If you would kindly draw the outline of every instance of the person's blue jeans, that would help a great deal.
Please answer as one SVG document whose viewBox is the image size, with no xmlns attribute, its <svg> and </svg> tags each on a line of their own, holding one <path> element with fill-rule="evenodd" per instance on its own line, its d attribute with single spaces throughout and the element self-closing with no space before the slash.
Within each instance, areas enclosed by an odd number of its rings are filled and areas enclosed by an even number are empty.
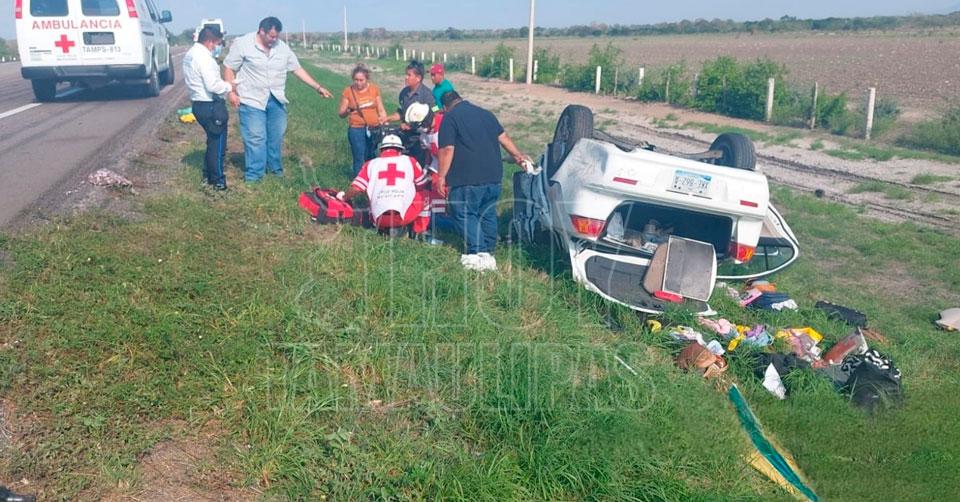
<svg viewBox="0 0 960 502">
<path fill-rule="evenodd" d="M 447 209 L 453 220 L 458 234 L 463 237 L 466 254 L 475 254 L 483 252 L 492 253 L 496 245 L 498 234 L 496 207 L 501 191 L 501 186 L 498 182 L 490 184 L 450 187 L 447 202 Z"/>
<path fill-rule="evenodd" d="M 366 127 L 350 127 L 348 130 L 348 140 L 350 145 L 353 158 L 352 172 L 355 177 L 359 173 L 364 163 L 372 157 L 372 153 L 371 138 L 368 136 Z"/>
<path fill-rule="evenodd" d="M 287 114 L 285 106 L 281 103 L 271 94 L 265 111 L 241 103 L 239 111 L 240 127 L 244 145 L 245 173 L 245 182 L 256 182 L 263 178 L 266 171 L 281 176 L 283 172 L 281 153 L 283 139 L 287 125 Z"/>
</svg>

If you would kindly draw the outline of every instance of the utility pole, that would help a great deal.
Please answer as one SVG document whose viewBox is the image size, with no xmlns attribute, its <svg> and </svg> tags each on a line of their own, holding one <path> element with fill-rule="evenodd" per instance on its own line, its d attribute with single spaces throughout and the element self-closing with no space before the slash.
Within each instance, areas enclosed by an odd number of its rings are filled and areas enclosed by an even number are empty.
<svg viewBox="0 0 960 502">
<path fill-rule="evenodd" d="M 533 50 L 535 21 L 535 0 L 530 0 L 530 12 L 529 19 L 528 38 L 527 59 L 526 82 L 527 86 L 533 83 Z"/>
<path fill-rule="evenodd" d="M 344 41 L 344 50 L 347 50 L 348 46 L 348 38 L 347 9 L 346 4 L 344 4 L 343 11 L 343 21 L 344 31 L 343 35 Z"/>
<path fill-rule="evenodd" d="M 307 44 L 305 32 L 305 20 L 302 20 L 302 40 L 304 48 L 306 48 Z"/>
</svg>

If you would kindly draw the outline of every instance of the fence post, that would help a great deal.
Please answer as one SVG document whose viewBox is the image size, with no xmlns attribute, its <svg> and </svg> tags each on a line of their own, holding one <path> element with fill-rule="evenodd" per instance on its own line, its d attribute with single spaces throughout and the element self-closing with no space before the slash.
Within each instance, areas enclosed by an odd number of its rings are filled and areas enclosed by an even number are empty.
<svg viewBox="0 0 960 502">
<path fill-rule="evenodd" d="M 408 59 L 408 53 L 406 48 L 404 48 L 403 51 L 403 61 L 407 61 Z"/>
<path fill-rule="evenodd" d="M 691 93 L 693 98 L 696 99 L 698 96 L 699 77 L 699 73 L 695 73 L 692 86 Z"/>
<path fill-rule="evenodd" d="M 432 51 L 431 54 L 431 62 L 434 63 L 436 62 L 436 58 L 435 55 L 436 55 L 435 51 Z"/>
<path fill-rule="evenodd" d="M 601 66 L 598 65 L 596 69 L 595 88 L 595 94 L 599 94 L 601 89 L 601 84 L 602 70 Z"/>
<path fill-rule="evenodd" d="M 641 66 L 640 66 L 638 74 L 638 88 L 642 88 L 643 83 L 645 75 L 645 67 Z"/>
<path fill-rule="evenodd" d="M 421 49 L 421 53 L 420 62 L 425 61 L 425 52 L 422 50 Z"/>
<path fill-rule="evenodd" d="M 471 56 L 471 73 L 472 75 L 476 75 L 476 58 L 475 56 Z"/>
<path fill-rule="evenodd" d="M 876 87 L 871 87 L 868 91 L 868 98 L 866 114 L 865 139 L 870 141 L 871 137 L 874 120 L 874 115 L 876 99 Z"/>
<path fill-rule="evenodd" d="M 509 62 L 509 82 L 514 82 L 514 59 L 510 57 Z"/>
<path fill-rule="evenodd" d="M 774 96 L 775 88 L 775 78 L 768 78 L 768 85 L 766 105 L 766 111 L 765 118 L 766 122 L 771 122 L 773 115 Z"/>
<path fill-rule="evenodd" d="M 538 60 L 534 60 L 533 69 L 533 73 L 532 78 L 534 82 L 536 82 L 538 78 Z"/>
<path fill-rule="evenodd" d="M 815 129 L 816 125 L 818 97 L 819 91 L 818 84 L 816 81 L 813 88 L 812 105 L 809 126 L 811 130 Z"/>
<path fill-rule="evenodd" d="M 446 64 L 447 62 L 447 53 L 443 53 L 443 63 Z"/>
<path fill-rule="evenodd" d="M 665 86 L 665 101 L 668 105 L 670 102 L 670 91 L 671 75 L 669 71 L 668 70 L 667 74 Z"/>
</svg>

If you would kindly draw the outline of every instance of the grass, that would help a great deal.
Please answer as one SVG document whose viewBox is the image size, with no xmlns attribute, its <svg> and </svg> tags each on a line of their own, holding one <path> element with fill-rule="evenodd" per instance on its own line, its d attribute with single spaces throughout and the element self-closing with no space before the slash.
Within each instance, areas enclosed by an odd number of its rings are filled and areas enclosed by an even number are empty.
<svg viewBox="0 0 960 502">
<path fill-rule="evenodd" d="M 814 151 L 822 150 L 824 147 L 824 143 L 822 140 L 818 139 L 814 141 L 810 144 L 810 149 Z"/>
<path fill-rule="evenodd" d="M 929 173 L 922 173 L 913 177 L 910 182 L 911 184 L 922 185 L 927 185 L 951 181 L 955 178 L 949 176 L 937 175 Z"/>
<path fill-rule="evenodd" d="M 876 193 L 883 193 L 886 198 L 896 200 L 911 200 L 914 196 L 909 190 L 903 187 L 875 180 L 871 180 L 860 183 L 848 190 L 848 193 L 855 194 L 871 192 Z"/>
<path fill-rule="evenodd" d="M 895 158 L 906 159 L 927 160 L 953 164 L 960 163 L 960 157 L 917 150 L 913 150 L 882 144 L 874 144 L 858 141 L 839 139 L 842 149 L 825 150 L 828 155 L 847 160 L 862 160 L 869 159 L 880 162 L 888 161 Z"/>
<path fill-rule="evenodd" d="M 646 331 L 634 316 L 573 284 L 560 256 L 537 249 L 499 248 L 500 274 L 479 276 L 461 271 L 455 248 L 428 248 L 409 241 L 390 242 L 361 229 L 321 227 L 307 223 L 294 200 L 308 185 L 344 186 L 349 163 L 343 122 L 334 118 L 334 105 L 292 81 L 286 178 L 212 199 L 197 193 L 200 141 L 185 141 L 179 167 L 157 166 L 175 173 L 179 191 L 147 200 L 141 222 L 124 221 L 104 214 L 88 214 L 20 236 L 0 238 L 0 251 L 13 257 L 0 276 L 0 382 L 24 421 L 18 455 L 0 466 L 3 479 L 27 479 L 51 499 L 103 498 L 123 480 L 142 480 L 138 459 L 165 437 L 186 437 L 205 424 L 218 423 L 217 464 L 238 473 L 237 484 L 263 490 L 268 499 L 564 499 L 703 500 L 788 498 L 741 461 L 747 447 L 730 406 L 712 384 L 677 370 L 670 360 L 677 347 Z M 720 298 L 714 304 L 732 320 L 778 326 L 813 325 L 833 342 L 848 330 L 811 308 L 817 298 L 861 308 L 893 344 L 884 348 L 903 371 L 908 399 L 903 409 L 868 418 L 849 405 L 825 380 L 808 375 L 793 379 L 790 399 L 781 403 L 764 391 L 743 358 L 733 357 L 730 376 L 738 380 L 765 427 L 794 455 L 824 499 L 861 500 L 883 493 L 892 500 L 934 498 L 959 491 L 960 434 L 954 426 L 960 407 L 953 390 L 960 382 L 960 346 L 929 323 L 960 287 L 959 240 L 913 224 L 892 225 L 862 218 L 849 208 L 779 189 L 772 194 L 803 243 L 803 258 L 774 280 L 800 303 L 803 310 L 776 315 L 742 311 Z M 529 148 L 546 141 L 547 131 L 507 130 Z M 332 91 L 347 84 L 345 77 L 312 70 Z M 612 356 L 623 358 L 640 376 L 625 371 Z M 690 316 L 677 311 L 666 319 L 689 322 Z"/>
<path fill-rule="evenodd" d="M 743 135 L 755 142 L 760 142 L 772 145 L 782 145 L 793 146 L 792 142 L 802 137 L 802 133 L 795 131 L 788 131 L 775 134 L 770 134 L 752 129 L 733 126 L 712 124 L 700 122 L 688 122 L 684 124 L 684 128 L 695 128 L 707 133 L 717 134 L 730 133 L 735 133 Z"/>
</svg>

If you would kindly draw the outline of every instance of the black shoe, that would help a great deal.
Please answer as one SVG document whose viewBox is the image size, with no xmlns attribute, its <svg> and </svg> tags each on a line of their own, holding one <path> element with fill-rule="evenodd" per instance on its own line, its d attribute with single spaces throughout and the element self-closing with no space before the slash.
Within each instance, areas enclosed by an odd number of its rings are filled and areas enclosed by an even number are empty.
<svg viewBox="0 0 960 502">
<path fill-rule="evenodd" d="M 227 184 L 213 184 L 213 189 L 217 191 L 227 191 L 228 189 L 226 185 Z"/>
</svg>

